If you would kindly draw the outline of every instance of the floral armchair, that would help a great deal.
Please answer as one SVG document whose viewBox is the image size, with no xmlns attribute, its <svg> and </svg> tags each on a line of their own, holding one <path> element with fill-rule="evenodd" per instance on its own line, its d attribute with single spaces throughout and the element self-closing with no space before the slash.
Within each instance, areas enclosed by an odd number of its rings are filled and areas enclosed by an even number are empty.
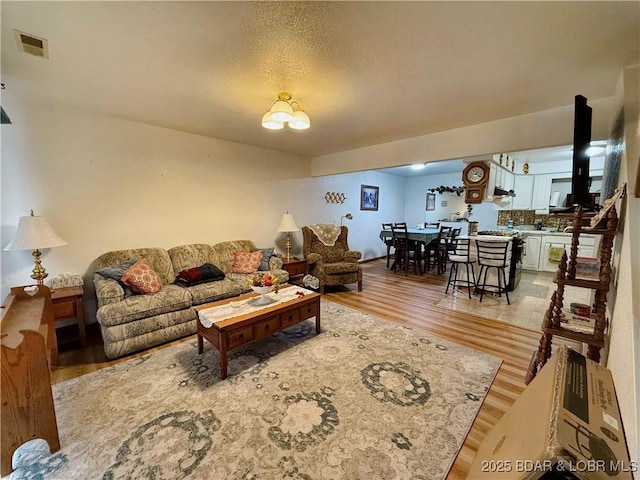
<svg viewBox="0 0 640 480">
<path fill-rule="evenodd" d="M 324 295 L 324 289 L 327 285 L 331 286 L 358 283 L 358 291 L 362 291 L 362 268 L 358 261 L 361 257 L 361 252 L 349 250 L 347 241 L 348 231 L 347 226 L 323 225 L 312 225 L 302 227 L 303 237 L 303 253 L 308 262 L 308 273 L 319 279 L 320 293 Z M 320 233 L 321 239 L 316 232 Z M 331 233 L 333 228 L 333 236 Z"/>
</svg>

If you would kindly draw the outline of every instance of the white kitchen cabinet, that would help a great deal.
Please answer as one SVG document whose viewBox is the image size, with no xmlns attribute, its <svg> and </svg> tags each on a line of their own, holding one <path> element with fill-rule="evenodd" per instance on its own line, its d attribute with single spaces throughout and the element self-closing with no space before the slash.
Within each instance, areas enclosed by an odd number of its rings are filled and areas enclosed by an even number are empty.
<svg viewBox="0 0 640 480">
<path fill-rule="evenodd" d="M 534 175 L 534 183 L 531 204 L 531 208 L 536 210 L 537 213 L 549 213 L 549 203 L 551 191 L 552 176 L 547 174 L 548 175 Z"/>
<path fill-rule="evenodd" d="M 508 191 L 508 190 L 512 190 L 514 188 L 515 176 L 513 173 L 506 171 L 504 175 L 504 180 L 503 178 L 504 185 L 504 189 Z"/>
<path fill-rule="evenodd" d="M 493 199 L 493 195 L 496 184 L 497 174 L 498 169 L 499 169 L 498 165 L 493 162 L 489 162 L 490 171 L 489 174 L 489 179 L 487 183 L 486 190 L 485 198 L 490 201 Z"/>
<path fill-rule="evenodd" d="M 514 184 L 513 189 L 516 195 L 513 199 L 512 206 L 513 209 L 523 210 L 527 210 L 531 208 L 531 204 L 534 187 L 534 175 L 514 175 Z"/>
<path fill-rule="evenodd" d="M 496 187 L 501 188 L 505 188 L 503 187 L 504 183 L 504 168 L 500 167 L 496 170 Z"/>
<path fill-rule="evenodd" d="M 540 251 L 539 270 L 553 272 L 557 271 L 562 252 L 557 250 L 552 249 L 560 248 L 564 249 L 569 256 L 572 239 L 571 234 L 563 235 L 543 236 Z M 597 245 L 596 237 L 592 235 L 581 235 L 580 242 L 578 249 L 577 256 L 584 257 L 594 257 Z"/>
<path fill-rule="evenodd" d="M 522 262 L 522 268 L 530 270 L 539 270 L 539 265 L 540 253 L 541 237 L 536 235 L 536 236 L 531 235 L 526 237 L 525 244 L 524 254 Z"/>
</svg>

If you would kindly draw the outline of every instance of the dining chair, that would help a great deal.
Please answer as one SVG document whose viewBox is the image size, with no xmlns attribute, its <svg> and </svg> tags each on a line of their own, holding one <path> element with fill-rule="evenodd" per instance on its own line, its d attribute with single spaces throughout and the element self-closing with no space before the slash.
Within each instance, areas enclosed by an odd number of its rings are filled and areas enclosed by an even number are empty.
<svg viewBox="0 0 640 480">
<path fill-rule="evenodd" d="M 437 266 L 437 273 L 439 274 L 443 273 L 446 269 L 447 245 L 447 237 L 452 227 L 444 226 L 440 226 L 440 230 L 437 237 L 429 242 L 426 246 L 425 251 L 425 266 L 426 270 L 430 270 L 432 266 Z"/>
<path fill-rule="evenodd" d="M 408 239 L 408 231 L 406 222 L 399 222 L 391 225 L 392 230 L 393 244 L 395 251 L 395 259 L 392 266 L 392 270 L 396 272 L 399 264 L 407 276 L 410 268 L 408 267 L 413 266 L 414 272 L 423 273 L 421 262 L 421 256 L 419 246 L 417 241 Z"/>
<path fill-rule="evenodd" d="M 507 252 L 511 240 L 501 241 L 484 241 L 476 239 L 477 251 L 477 257 L 480 268 L 476 290 L 480 290 L 481 293 L 479 301 L 482 302 L 485 291 L 496 294 L 500 297 L 502 293 L 505 293 L 508 305 L 510 301 L 507 289 L 506 270 L 508 265 Z M 490 269 L 496 269 L 497 284 L 487 284 L 487 276 Z"/>
<path fill-rule="evenodd" d="M 449 245 L 448 258 L 451 263 L 450 275 L 449 276 L 445 292 L 447 294 L 450 286 L 454 289 L 467 288 L 469 299 L 471 299 L 471 292 L 476 286 L 476 280 L 474 268 L 474 261 L 470 255 L 470 250 L 471 240 L 467 238 L 463 239 L 455 237 Z M 466 278 L 459 277 L 459 265 L 464 265 L 466 269 Z"/>
<path fill-rule="evenodd" d="M 387 249 L 386 258 L 386 267 L 389 268 L 391 259 L 395 259 L 395 250 L 394 246 L 393 237 L 387 237 L 384 241 Z M 392 230 L 392 223 L 382 223 L 382 230 Z M 392 247 L 394 250 L 393 252 L 391 251 Z"/>
<path fill-rule="evenodd" d="M 424 224 L 424 228 L 439 228 L 440 226 L 440 222 L 425 222 Z"/>
</svg>

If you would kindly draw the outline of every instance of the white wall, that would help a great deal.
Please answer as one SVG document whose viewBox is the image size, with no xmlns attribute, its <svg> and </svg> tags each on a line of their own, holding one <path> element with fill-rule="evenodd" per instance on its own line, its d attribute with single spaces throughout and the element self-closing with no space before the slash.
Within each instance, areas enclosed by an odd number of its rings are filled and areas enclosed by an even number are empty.
<svg viewBox="0 0 640 480">
<path fill-rule="evenodd" d="M 273 178 L 309 177 L 309 160 L 304 158 L 112 118 L 69 110 L 15 105 L 11 108 L 13 125 L 2 126 L 2 246 L 6 245 L 15 232 L 19 217 L 28 214 L 30 209 L 43 216 L 68 245 L 43 251 L 42 261 L 50 276 L 65 272 L 82 273 L 88 285 L 88 298 L 92 300 L 91 277 L 93 260 L 104 251 L 145 246 L 169 247 L 188 242 L 212 242 L 233 238 L 252 238 L 258 243 L 272 244 L 282 211 L 293 205 L 293 197 L 268 187 Z M 29 251 L 2 251 L 2 294 L 4 299 L 9 286 L 28 284 L 33 262 Z"/>
<path fill-rule="evenodd" d="M 640 130 L 640 68 L 636 65 L 625 70 L 621 76 L 616 95 L 617 103 L 612 122 L 624 106 L 625 128 L 624 140 L 626 144 L 620 171 L 619 185 L 627 182 L 627 196 L 618 204 L 621 223 L 614 247 L 612 288 L 608 295 L 609 309 L 611 313 L 611 336 L 609 348 L 607 366 L 612 372 L 621 409 L 629 448 L 632 461 L 640 465 L 640 415 L 638 411 L 640 404 L 640 299 L 638 295 L 640 288 L 640 193 L 636 190 L 636 176 L 640 167 L 640 139 L 638 134 Z M 635 472 L 635 478 L 640 478 L 640 472 Z"/>
<path fill-rule="evenodd" d="M 428 189 L 437 188 L 441 186 L 455 187 L 462 186 L 462 172 L 452 173 L 433 175 L 425 175 L 414 177 L 408 177 L 406 184 L 406 199 L 405 215 L 407 223 L 412 226 L 420 223 L 429 222 L 435 222 L 445 218 L 449 218 L 450 213 L 459 211 L 462 215 L 466 210 L 466 205 L 464 202 L 464 193 L 458 196 L 454 193 L 446 193 L 440 194 L 435 192 L 436 197 L 435 210 L 431 211 L 426 211 L 426 196 Z M 447 206 L 442 205 L 443 200 L 447 202 Z"/>
<path fill-rule="evenodd" d="M 430 221 L 438 221 L 448 217 L 451 212 L 460 212 L 461 216 L 468 210 L 462 193 L 460 197 L 453 193 L 446 193 L 440 194 L 436 192 L 436 209 L 432 211 L 426 211 L 426 194 L 428 189 L 444 186 L 462 186 L 462 172 L 435 175 L 427 175 L 416 177 L 409 177 L 407 182 L 406 191 L 407 198 L 406 203 L 405 216 L 409 225 L 413 225 Z M 489 201 L 474 205 L 470 219 L 478 222 L 479 230 L 492 230 L 497 228 L 498 207 Z M 466 234 L 467 224 L 463 223 L 459 225 Z M 443 201 L 447 201 L 447 207 L 441 205 Z"/>
<path fill-rule="evenodd" d="M 573 144 L 574 104 L 544 111 L 416 137 L 386 143 L 312 158 L 312 175 L 317 176 L 345 172 L 351 172 L 440 160 L 492 155 L 498 152 L 518 151 Z M 588 101 L 593 110 L 592 135 L 593 140 L 608 138 L 610 113 L 613 103 L 611 98 Z"/>
<path fill-rule="evenodd" d="M 276 232 L 282 213 L 290 210 L 299 227 L 313 222 L 340 223 L 341 216 L 350 211 L 355 219 L 345 221 L 350 230 L 349 240 L 351 248 L 362 251 L 364 259 L 382 256 L 387 252 L 378 236 L 381 222 L 402 217 L 404 210 L 403 180 L 393 175 L 372 172 L 311 178 L 308 158 L 253 147 L 68 109 L 25 104 L 11 104 L 13 125 L 2 125 L 2 215 L 1 246 L 5 246 L 14 235 L 20 216 L 28 215 L 30 209 L 44 216 L 55 232 L 68 242 L 66 246 L 42 250 L 42 263 L 51 277 L 64 272 L 81 273 L 85 279 L 88 321 L 93 321 L 95 312 L 92 278 L 94 259 L 105 251 L 150 246 L 167 248 L 186 243 L 211 243 L 233 239 L 251 239 L 260 246 L 276 245 L 283 251 L 285 236 Z M 30 251 L 2 251 L 1 294 L 4 299 L 10 287 L 34 283 L 30 278 L 33 262 Z M 359 211 L 360 184 L 380 186 L 379 211 Z M 346 194 L 345 204 L 328 204 L 324 199 L 326 192 L 341 192 Z M 299 232 L 293 234 L 293 254 L 301 253 L 302 236 Z"/>
<path fill-rule="evenodd" d="M 346 225 L 349 229 L 348 243 L 351 249 L 361 251 L 364 259 L 376 258 L 386 255 L 386 247 L 378 236 L 383 222 L 404 220 L 405 200 L 405 184 L 403 178 L 394 175 L 370 171 L 303 179 L 275 181 L 271 186 L 277 191 L 288 191 L 292 212 L 298 226 L 314 223 L 333 223 Z M 361 185 L 379 186 L 379 203 L 377 211 L 360 210 L 360 193 Z M 346 199 L 344 203 L 326 203 L 324 197 L 327 192 L 345 193 Z M 302 249 L 302 233 L 296 233 L 292 238 L 292 252 L 300 257 Z M 347 213 L 353 214 L 353 220 L 340 218 Z"/>
</svg>

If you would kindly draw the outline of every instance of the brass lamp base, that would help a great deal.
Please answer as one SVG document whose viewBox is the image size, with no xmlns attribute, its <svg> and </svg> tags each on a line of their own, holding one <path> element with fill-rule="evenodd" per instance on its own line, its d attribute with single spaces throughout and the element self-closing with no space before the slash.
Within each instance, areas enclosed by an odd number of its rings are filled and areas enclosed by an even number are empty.
<svg viewBox="0 0 640 480">
<path fill-rule="evenodd" d="M 41 264 L 40 255 L 41 257 L 41 252 L 37 249 L 35 249 L 32 254 L 34 260 L 35 266 L 32 272 L 31 278 L 37 281 L 37 285 L 43 285 L 43 281 L 48 275 L 44 268 Z"/>
<path fill-rule="evenodd" d="M 287 261 L 291 260 L 290 249 L 291 251 L 291 245 L 290 234 L 291 233 L 287 232 L 287 236 L 285 245 L 286 253 L 286 257 L 285 257 Z"/>
</svg>

